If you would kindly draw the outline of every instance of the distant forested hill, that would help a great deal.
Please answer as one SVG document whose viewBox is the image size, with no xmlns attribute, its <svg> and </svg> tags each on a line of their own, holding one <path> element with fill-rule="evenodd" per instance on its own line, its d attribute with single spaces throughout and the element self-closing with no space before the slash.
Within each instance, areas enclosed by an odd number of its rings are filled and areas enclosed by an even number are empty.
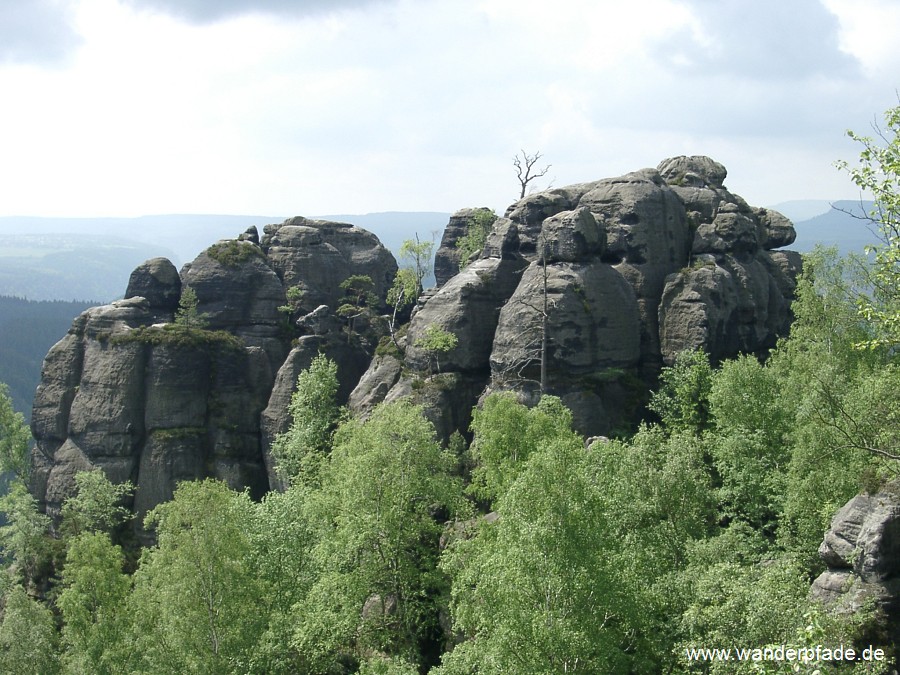
<svg viewBox="0 0 900 675">
<path fill-rule="evenodd" d="M 166 247 L 122 238 L 62 232 L 48 233 L 31 232 L 24 234 L 3 234 L 0 244 L 0 294 L 37 300 L 59 300 L 74 301 L 89 299 L 107 302 L 123 295 L 131 272 L 141 262 L 156 256 L 172 257 L 172 251 Z"/>
<path fill-rule="evenodd" d="M 74 318 L 85 309 L 98 303 L 57 301 L 31 301 L 9 296 L 0 296 L 0 380 L 8 385 L 15 409 L 30 419 L 32 399 L 39 380 L 42 361 L 51 346 L 65 335 Z"/>
<path fill-rule="evenodd" d="M 810 251 L 818 244 L 828 247 L 836 247 L 840 255 L 851 253 L 862 253 L 865 246 L 876 243 L 876 237 L 870 223 L 859 217 L 873 208 L 872 202 L 847 201 L 835 201 L 828 210 L 805 220 L 794 219 L 795 228 L 797 233 L 797 240 L 790 248 L 804 253 Z"/>
</svg>

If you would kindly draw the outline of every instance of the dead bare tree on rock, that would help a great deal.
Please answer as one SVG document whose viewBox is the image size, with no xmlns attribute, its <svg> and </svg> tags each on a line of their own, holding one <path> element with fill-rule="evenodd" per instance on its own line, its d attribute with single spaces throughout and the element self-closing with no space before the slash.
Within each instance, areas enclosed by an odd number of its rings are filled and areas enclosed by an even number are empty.
<svg viewBox="0 0 900 675">
<path fill-rule="evenodd" d="M 513 159 L 513 164 L 516 170 L 521 189 L 519 199 L 524 198 L 529 184 L 534 180 L 547 174 L 552 165 L 548 165 L 539 170 L 535 168 L 542 155 L 540 151 L 536 152 L 534 155 L 530 155 L 521 149 L 521 157 L 518 153 Z"/>
</svg>

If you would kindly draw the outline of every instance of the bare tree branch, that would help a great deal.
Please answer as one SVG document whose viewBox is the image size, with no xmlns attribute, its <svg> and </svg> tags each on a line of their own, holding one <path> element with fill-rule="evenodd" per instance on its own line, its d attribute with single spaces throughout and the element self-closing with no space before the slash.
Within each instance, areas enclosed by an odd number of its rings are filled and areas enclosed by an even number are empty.
<svg viewBox="0 0 900 675">
<path fill-rule="evenodd" d="M 539 171 L 535 166 L 542 157 L 540 150 L 533 155 L 530 155 L 521 149 L 521 157 L 517 154 L 513 159 L 513 164 L 516 169 L 518 179 L 521 187 L 519 200 L 525 197 L 529 183 L 538 178 L 542 177 L 547 174 L 552 165 L 549 164 Z"/>
</svg>

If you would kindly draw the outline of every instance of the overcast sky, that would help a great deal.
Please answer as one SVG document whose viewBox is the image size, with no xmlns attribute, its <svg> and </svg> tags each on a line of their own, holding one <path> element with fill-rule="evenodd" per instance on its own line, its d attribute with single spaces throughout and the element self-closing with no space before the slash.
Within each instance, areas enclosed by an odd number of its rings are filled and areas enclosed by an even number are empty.
<svg viewBox="0 0 900 675">
<path fill-rule="evenodd" d="M 857 191 L 832 163 L 859 155 L 844 130 L 868 131 L 885 109 L 897 104 L 900 85 L 900 2 L 889 0 L 585 0 L 69 0 L 0 0 L 0 215 L 121 216 L 168 213 L 222 213 L 278 216 L 406 210 L 450 211 L 483 204 L 502 211 L 518 194 L 511 158 L 518 150 L 541 151 L 552 167 L 538 187 L 557 186 L 623 174 L 680 154 L 707 154 L 728 167 L 727 186 L 756 206 L 789 200 L 854 198 Z"/>
</svg>

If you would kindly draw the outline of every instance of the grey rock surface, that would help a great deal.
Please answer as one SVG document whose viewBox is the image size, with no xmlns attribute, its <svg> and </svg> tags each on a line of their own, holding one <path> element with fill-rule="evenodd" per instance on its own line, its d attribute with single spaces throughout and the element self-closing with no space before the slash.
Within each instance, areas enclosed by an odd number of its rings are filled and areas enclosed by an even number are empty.
<svg viewBox="0 0 900 675">
<path fill-rule="evenodd" d="M 572 408 L 578 429 L 589 435 L 605 435 L 634 414 L 661 366 L 682 350 L 703 347 L 715 361 L 742 352 L 764 353 L 787 328 L 800 260 L 793 252 L 771 250 L 793 241 L 793 227 L 776 211 L 752 208 L 725 187 L 726 169 L 707 157 L 675 157 L 653 168 L 533 194 L 512 205 L 494 224 L 480 255 L 461 272 L 452 256 L 474 210 L 455 212 L 442 241 L 437 288 L 422 295 L 413 311 L 405 337 L 373 361 L 386 306 L 374 307 L 352 334 L 333 312 L 344 301 L 341 283 L 351 275 L 369 275 L 379 298 L 384 299 L 398 266 L 374 235 L 348 224 L 295 218 L 212 245 L 173 277 L 170 262 L 152 259 L 134 271 L 126 299 L 85 312 L 47 356 L 31 419 L 35 444 L 33 492 L 52 515 L 57 515 L 79 469 L 101 467 L 113 479 L 136 482 L 135 508 L 141 513 L 170 497 L 178 480 L 214 476 L 257 496 L 278 484 L 270 451 L 275 438 L 290 423 L 288 405 L 298 374 L 321 350 L 338 361 L 342 400 L 362 416 L 380 402 L 409 397 L 423 405 L 442 438 L 467 430 L 472 408 L 487 391 L 513 390 L 529 401 L 539 397 L 540 337 L 547 272 L 548 377 L 545 391 L 559 396 Z M 192 288 L 211 331 L 187 338 L 170 326 L 182 288 Z M 435 326 L 456 335 L 457 347 L 436 357 L 420 341 Z M 304 293 L 287 304 L 292 286 Z"/>
<path fill-rule="evenodd" d="M 445 228 L 438 248 L 435 253 L 434 264 L 434 273 L 437 287 L 440 287 L 459 272 L 460 262 L 457 242 L 467 235 L 470 222 L 477 209 L 471 208 L 463 208 L 452 214 Z"/>
<path fill-rule="evenodd" d="M 458 347 L 438 358 L 442 374 L 490 375 L 488 390 L 514 390 L 527 400 L 536 400 L 541 358 L 540 337 L 544 300 L 541 253 L 547 257 L 548 376 L 544 386 L 567 401 L 576 413 L 576 426 L 587 434 L 605 434 L 636 410 L 635 403 L 653 382 L 660 368 L 685 349 L 703 348 L 716 361 L 744 352 L 764 354 L 787 329 L 800 261 L 797 253 L 770 250 L 793 242 L 793 226 L 778 212 L 752 207 L 725 187 L 726 169 L 707 156 L 667 158 L 658 166 L 607 179 L 556 188 L 528 196 L 514 204 L 495 223 L 479 259 L 451 278 L 442 278 L 439 290 L 422 298 L 411 319 L 403 364 L 426 377 L 439 364 L 416 344 L 434 324 L 458 336 Z M 413 395 L 412 379 L 372 374 L 372 391 L 391 387 L 385 399 Z M 471 209 L 455 213 L 444 239 L 445 252 L 462 236 L 464 219 Z"/>
<path fill-rule="evenodd" d="M 178 306 L 181 290 L 181 281 L 174 265 L 167 258 L 153 258 L 139 265 L 131 274 L 125 295 L 126 299 L 140 296 L 146 298 L 152 308 L 170 312 L 174 312 Z"/>
<path fill-rule="evenodd" d="M 813 583 L 810 592 L 812 598 L 842 613 L 855 613 L 860 611 L 871 601 L 884 613 L 879 620 L 881 626 L 873 630 L 887 632 L 895 644 L 900 637 L 900 532 L 900 488 L 895 481 L 875 494 L 859 494 L 845 504 L 835 515 L 819 549 L 820 556 L 828 567 Z"/>
<path fill-rule="evenodd" d="M 176 274 L 169 260 L 153 259 L 139 266 L 131 276 L 126 299 L 89 309 L 74 321 L 71 330 L 48 352 L 34 403 L 32 431 L 34 438 L 32 490 L 51 517 L 59 518 L 63 500 L 73 493 L 75 472 L 100 467 L 115 482 L 130 480 L 136 484 L 133 507 L 139 516 L 171 497 L 179 480 L 216 477 L 259 498 L 270 488 L 271 459 L 269 451 L 273 437 L 289 423 L 287 407 L 299 373 L 321 349 L 338 362 L 342 401 L 346 400 L 369 363 L 377 337 L 348 336 L 327 306 L 299 328 L 285 315 L 286 287 L 298 282 L 331 298 L 340 298 L 340 283 L 351 274 L 370 273 L 383 289 L 397 268 L 392 256 L 372 234 L 351 226 L 300 219 L 267 228 L 268 249 L 259 246 L 254 232 L 214 244 Z M 181 327 L 172 323 L 183 287 L 196 292 L 199 313 L 207 329 Z M 323 247 L 334 255 L 318 260 Z M 297 347 L 290 351 L 291 338 L 297 338 Z M 325 334 L 300 336 L 318 329 Z"/>
<path fill-rule="evenodd" d="M 393 256 L 372 233 L 349 224 L 295 217 L 279 225 L 267 225 L 260 243 L 270 264 L 285 288 L 297 285 L 305 292 L 301 304 L 307 313 L 323 303 L 336 310 L 343 294 L 339 284 L 352 275 L 368 275 L 374 283 L 373 293 L 383 300 L 398 270 Z"/>
</svg>

